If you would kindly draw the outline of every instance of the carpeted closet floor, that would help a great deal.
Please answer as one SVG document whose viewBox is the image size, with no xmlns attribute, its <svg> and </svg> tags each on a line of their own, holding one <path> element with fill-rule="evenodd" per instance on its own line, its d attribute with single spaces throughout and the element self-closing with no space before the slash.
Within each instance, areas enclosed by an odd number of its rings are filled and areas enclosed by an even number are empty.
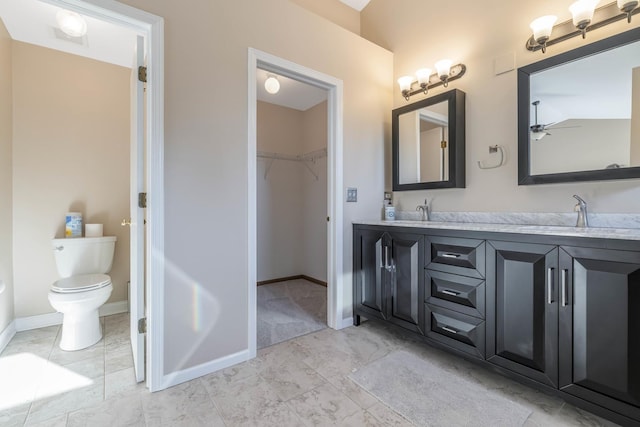
<svg viewBox="0 0 640 427">
<path fill-rule="evenodd" d="M 327 288 L 303 279 L 299 279 L 257 286 L 257 345 L 259 349 L 303 335 L 323 329 L 327 327 L 326 313 L 327 309 Z"/>
</svg>

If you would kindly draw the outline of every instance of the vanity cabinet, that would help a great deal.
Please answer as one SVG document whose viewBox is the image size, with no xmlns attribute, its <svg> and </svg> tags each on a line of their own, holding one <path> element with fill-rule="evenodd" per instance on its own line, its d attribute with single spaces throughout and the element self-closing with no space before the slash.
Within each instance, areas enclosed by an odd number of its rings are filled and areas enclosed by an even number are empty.
<svg viewBox="0 0 640 427">
<path fill-rule="evenodd" d="M 560 328 L 559 351 L 560 374 L 559 385 L 561 390 L 565 392 L 640 420 L 640 252 L 600 249 L 588 249 L 577 247 L 561 247 L 559 259 L 560 265 Z"/>
<path fill-rule="evenodd" d="M 507 375 L 559 395 L 570 402 L 624 425 L 640 426 L 640 240 L 631 240 L 508 233 L 356 224 L 354 230 L 354 324 L 360 324 L 360 316 L 382 319 L 418 333 L 424 341 L 489 366 Z"/>
<path fill-rule="evenodd" d="M 496 241 L 488 241 L 487 245 L 488 295 L 488 308 L 487 361 L 503 367 L 550 386 L 556 387 L 558 383 L 558 288 L 557 284 L 558 266 L 558 247 L 551 245 Z"/>
<path fill-rule="evenodd" d="M 391 230 L 382 232 L 373 230 L 358 230 L 354 235 L 354 250 L 355 282 L 354 303 L 356 308 L 355 323 L 359 324 L 360 313 L 387 320 L 402 327 L 422 334 L 421 325 L 422 311 L 420 307 L 422 299 L 421 273 L 423 268 L 423 236 L 418 234 L 398 232 Z"/>
</svg>

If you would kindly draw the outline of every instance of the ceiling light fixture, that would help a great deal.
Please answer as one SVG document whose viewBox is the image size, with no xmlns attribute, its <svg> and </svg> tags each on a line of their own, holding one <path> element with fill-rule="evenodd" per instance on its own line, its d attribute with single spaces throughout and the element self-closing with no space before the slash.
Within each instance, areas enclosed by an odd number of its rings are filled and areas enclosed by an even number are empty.
<svg viewBox="0 0 640 427">
<path fill-rule="evenodd" d="M 74 37 L 80 37 L 84 36 L 87 32 L 87 25 L 85 19 L 80 15 L 78 13 L 66 10 L 59 10 L 56 15 L 56 20 L 61 31 L 69 36 Z"/>
<path fill-rule="evenodd" d="M 466 73 L 466 66 L 463 64 L 457 64 L 452 66 L 452 60 L 442 60 L 435 63 L 436 73 L 432 74 L 432 70 L 428 68 L 423 68 L 416 71 L 416 81 L 413 76 L 402 76 L 397 80 L 403 97 L 409 102 L 410 97 L 418 93 L 427 94 L 429 89 L 439 86 L 448 87 L 448 83 L 461 77 Z M 411 89 L 414 84 L 418 84 L 419 88 L 415 90 Z"/>
<path fill-rule="evenodd" d="M 554 16 L 544 16 L 535 20 L 530 24 L 533 34 L 526 42 L 526 48 L 530 51 L 542 50 L 545 54 L 547 47 L 580 35 L 585 38 L 586 32 L 597 29 L 626 18 L 629 24 L 633 15 L 640 13 L 639 0 L 618 0 L 595 10 L 599 0 L 577 0 L 569 8 L 573 18 L 556 25 Z M 558 34 L 552 39 L 551 32 Z"/>
<path fill-rule="evenodd" d="M 279 92 L 280 88 L 280 84 L 276 76 L 272 75 L 268 75 L 268 77 L 265 81 L 265 82 L 264 86 L 266 91 L 270 94 L 276 94 Z"/>
</svg>

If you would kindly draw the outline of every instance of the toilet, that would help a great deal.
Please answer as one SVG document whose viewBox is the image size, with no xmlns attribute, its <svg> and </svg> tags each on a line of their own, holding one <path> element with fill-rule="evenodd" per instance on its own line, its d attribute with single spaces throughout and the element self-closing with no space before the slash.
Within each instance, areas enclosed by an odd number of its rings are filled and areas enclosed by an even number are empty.
<svg viewBox="0 0 640 427">
<path fill-rule="evenodd" d="M 63 314 L 62 334 L 60 344 L 61 349 L 67 351 L 75 351 L 89 347 L 101 340 L 102 334 L 98 310 L 109 298 L 113 289 L 110 277 L 106 274 L 110 271 L 112 266 L 116 240 L 115 236 L 101 237 L 52 239 L 57 269 L 61 279 L 53 283 L 48 294 L 49 302 L 54 309 Z"/>
</svg>

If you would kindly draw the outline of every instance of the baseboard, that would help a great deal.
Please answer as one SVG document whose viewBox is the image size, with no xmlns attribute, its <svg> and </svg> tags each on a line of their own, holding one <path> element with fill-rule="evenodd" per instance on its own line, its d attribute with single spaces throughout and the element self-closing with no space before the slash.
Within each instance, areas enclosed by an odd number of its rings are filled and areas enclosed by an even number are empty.
<svg viewBox="0 0 640 427">
<path fill-rule="evenodd" d="M 327 287 L 327 282 L 316 279 L 306 275 L 296 275 L 294 276 L 290 276 L 279 278 L 262 281 L 257 281 L 257 286 L 259 286 L 286 281 L 303 279 L 308 281 L 322 286 Z"/>
<path fill-rule="evenodd" d="M 248 360 L 250 359 L 249 350 L 245 350 L 208 362 L 189 368 L 164 375 L 161 389 L 165 389 L 177 385 L 218 371 Z"/>
<path fill-rule="evenodd" d="M 15 335 L 17 331 L 16 330 L 15 321 L 14 319 L 0 334 L 0 353 L 4 350 L 11 340 Z"/>
<path fill-rule="evenodd" d="M 99 309 L 99 313 L 100 317 L 112 315 L 116 314 L 127 313 L 129 310 L 128 305 L 128 301 L 118 301 L 114 302 L 105 304 Z"/>
<path fill-rule="evenodd" d="M 39 315 L 16 318 L 14 322 L 16 331 L 23 331 L 58 325 L 62 324 L 63 317 L 62 313 L 56 312 Z M 100 317 L 127 312 L 128 310 L 128 301 L 119 301 L 117 302 L 107 303 L 100 307 L 99 312 Z"/>
</svg>

